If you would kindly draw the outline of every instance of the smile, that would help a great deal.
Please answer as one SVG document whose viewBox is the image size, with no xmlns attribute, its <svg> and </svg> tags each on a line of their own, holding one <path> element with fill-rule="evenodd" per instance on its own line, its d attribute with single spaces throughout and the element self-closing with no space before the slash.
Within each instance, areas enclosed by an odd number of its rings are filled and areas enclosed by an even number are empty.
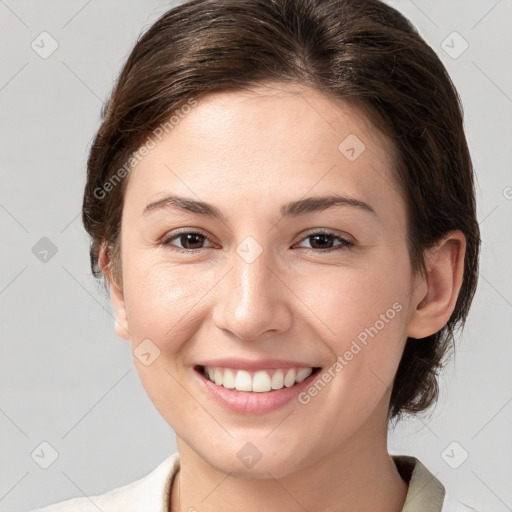
<svg viewBox="0 0 512 512">
<path fill-rule="evenodd" d="M 313 373 L 316 369 L 312 367 L 302 368 L 269 369 L 252 372 L 246 370 L 230 368 L 203 366 L 205 367 L 200 367 L 203 375 L 218 386 L 239 391 L 262 393 L 281 389 L 285 387 L 291 387 L 303 381 Z"/>
<path fill-rule="evenodd" d="M 308 366 L 302 362 L 295 362 L 279 359 L 262 359 L 255 361 L 233 358 L 225 358 L 201 362 L 193 366 L 193 374 L 198 385 L 207 398 L 212 400 L 224 409 L 240 414 L 254 414 L 259 415 L 276 411 L 282 407 L 300 404 L 297 398 L 300 393 L 308 387 L 322 369 L 321 367 Z"/>
</svg>

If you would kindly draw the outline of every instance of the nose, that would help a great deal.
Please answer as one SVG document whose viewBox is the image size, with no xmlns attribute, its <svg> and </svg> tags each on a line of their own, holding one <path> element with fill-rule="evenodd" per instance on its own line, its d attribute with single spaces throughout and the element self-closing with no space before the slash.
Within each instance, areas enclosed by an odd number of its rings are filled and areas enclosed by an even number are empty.
<svg viewBox="0 0 512 512">
<path fill-rule="evenodd" d="M 287 301 L 293 294 L 288 287 L 282 271 L 278 267 L 269 251 L 264 251 L 252 261 L 234 253 L 230 261 L 231 268 L 219 284 L 213 316 L 213 321 L 217 328 L 228 331 L 233 335 L 243 340 L 255 340 L 284 332 L 290 327 L 292 319 L 290 307 Z"/>
</svg>

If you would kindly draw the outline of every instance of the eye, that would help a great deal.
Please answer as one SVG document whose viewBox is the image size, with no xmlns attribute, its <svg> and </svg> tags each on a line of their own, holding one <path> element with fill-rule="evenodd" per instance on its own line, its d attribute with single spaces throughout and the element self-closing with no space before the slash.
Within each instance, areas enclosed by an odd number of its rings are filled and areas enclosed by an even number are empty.
<svg viewBox="0 0 512 512">
<path fill-rule="evenodd" d="M 159 244 L 166 247 L 179 252 L 194 252 L 208 247 L 201 247 L 205 240 L 212 244 L 212 240 L 206 235 L 198 231 L 188 231 L 184 230 L 179 232 L 173 232 L 168 236 L 163 238 Z M 355 245 L 353 242 L 340 236 L 333 232 L 322 230 L 307 234 L 301 241 L 312 240 L 312 244 L 320 247 L 309 248 L 303 247 L 307 252 L 312 252 L 316 253 L 337 251 L 349 249 Z M 177 239 L 182 246 L 179 247 L 172 242 Z M 332 245 L 335 240 L 341 241 L 336 247 Z"/>
<path fill-rule="evenodd" d="M 210 238 L 201 232 L 193 231 L 183 231 L 171 233 L 171 235 L 164 238 L 160 243 L 161 246 L 169 247 L 173 250 L 177 250 L 179 252 L 189 252 L 203 249 L 203 247 L 197 247 L 206 240 L 212 242 Z M 179 243 L 183 244 L 183 247 L 179 247 L 172 243 L 172 241 L 178 239 Z"/>
<path fill-rule="evenodd" d="M 313 245 L 319 246 L 319 248 L 314 247 L 311 249 L 305 247 L 306 251 L 315 253 L 322 252 L 328 252 L 344 250 L 352 248 L 355 244 L 351 241 L 340 236 L 333 232 L 322 230 L 308 234 L 302 241 L 313 239 Z M 333 247 L 332 244 L 334 240 L 338 240 L 342 243 Z"/>
</svg>

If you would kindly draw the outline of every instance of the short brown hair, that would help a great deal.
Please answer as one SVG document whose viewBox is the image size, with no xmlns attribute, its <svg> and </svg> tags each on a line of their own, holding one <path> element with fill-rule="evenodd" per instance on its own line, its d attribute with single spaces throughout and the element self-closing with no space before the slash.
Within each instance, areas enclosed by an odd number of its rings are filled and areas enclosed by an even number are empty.
<svg viewBox="0 0 512 512">
<path fill-rule="evenodd" d="M 213 91 L 236 91 L 269 82 L 297 83 L 311 87 L 333 98 L 345 100 L 360 108 L 393 143 L 396 150 L 395 175 L 407 207 L 407 242 L 413 271 L 426 273 L 424 252 L 450 230 L 460 229 L 467 239 L 463 282 L 453 313 L 443 329 L 421 340 L 408 339 L 394 382 L 390 402 L 389 419 L 398 419 L 405 413 L 415 413 L 425 410 L 436 401 L 438 394 L 437 376 L 457 326 L 464 326 L 477 284 L 480 235 L 476 214 L 473 169 L 463 128 L 462 109 L 458 95 L 442 63 L 409 21 L 396 10 L 377 0 L 189 0 L 166 12 L 139 39 L 128 58 L 102 112 L 102 123 L 90 149 L 82 215 L 83 223 L 92 240 L 90 251 L 91 269 L 96 278 L 102 275 L 98 262 L 100 248 L 104 243 L 112 262 L 114 275 L 121 279 L 120 252 L 120 229 L 126 178 L 105 195 L 105 183 L 110 182 L 152 131 L 191 99 Z"/>
</svg>

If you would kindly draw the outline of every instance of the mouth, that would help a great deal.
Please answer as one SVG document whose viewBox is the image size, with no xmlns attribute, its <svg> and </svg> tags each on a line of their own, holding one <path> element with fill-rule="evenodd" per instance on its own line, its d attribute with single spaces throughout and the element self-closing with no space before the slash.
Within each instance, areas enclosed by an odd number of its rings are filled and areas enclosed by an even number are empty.
<svg viewBox="0 0 512 512">
<path fill-rule="evenodd" d="M 307 380 L 312 379 L 321 369 L 321 367 L 272 368 L 255 371 L 250 371 L 242 369 L 223 367 L 196 365 L 193 369 L 205 379 L 219 387 L 236 392 L 244 392 L 245 394 L 270 393 L 274 393 L 287 388 L 291 388 L 296 386 Z"/>
</svg>

